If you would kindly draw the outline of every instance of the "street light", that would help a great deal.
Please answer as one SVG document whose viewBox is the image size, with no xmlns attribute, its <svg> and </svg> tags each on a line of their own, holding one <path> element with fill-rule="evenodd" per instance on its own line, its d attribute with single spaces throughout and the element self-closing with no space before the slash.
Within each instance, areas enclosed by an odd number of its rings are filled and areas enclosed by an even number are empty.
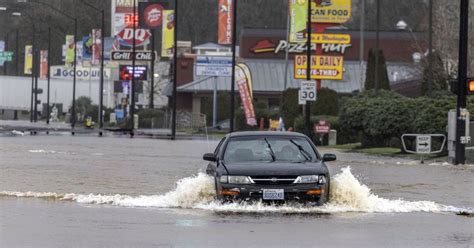
<svg viewBox="0 0 474 248">
<path fill-rule="evenodd" d="M 429 39 L 428 50 L 427 54 L 424 55 L 428 57 L 428 96 L 430 96 L 432 92 L 432 81 L 433 77 L 432 60 L 432 19 L 432 5 L 431 0 L 430 1 L 430 6 L 429 29 Z M 396 26 L 397 30 L 402 31 L 409 31 L 416 45 L 419 52 L 415 52 L 413 55 L 413 59 L 415 63 L 416 63 L 420 62 L 424 52 L 418 42 L 418 39 L 416 38 L 412 29 L 405 21 L 401 20 L 397 22 Z"/>
<path fill-rule="evenodd" d="M 81 0 L 82 3 L 96 11 L 101 13 L 101 69 L 99 93 L 99 128 L 102 129 L 103 127 L 103 96 L 104 76 L 104 56 L 105 38 L 104 40 L 105 34 L 105 13 L 103 9 L 102 10 L 90 4 L 83 0 Z"/>
</svg>

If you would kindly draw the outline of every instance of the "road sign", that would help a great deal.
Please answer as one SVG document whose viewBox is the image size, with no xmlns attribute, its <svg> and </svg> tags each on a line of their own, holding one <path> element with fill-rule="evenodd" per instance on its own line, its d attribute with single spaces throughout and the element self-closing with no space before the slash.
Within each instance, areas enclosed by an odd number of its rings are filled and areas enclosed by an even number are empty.
<svg viewBox="0 0 474 248">
<path fill-rule="evenodd" d="M 341 80 L 343 75 L 343 56 L 311 56 L 311 79 Z M 294 77 L 297 79 L 306 79 L 307 65 L 307 55 L 296 55 L 294 62 Z"/>
<path fill-rule="evenodd" d="M 320 120 L 317 124 L 315 122 L 314 127 L 314 132 L 317 133 L 321 133 L 326 134 L 330 132 L 330 124 L 324 120 Z"/>
<path fill-rule="evenodd" d="M 300 105 L 304 105 L 306 104 L 306 100 L 304 99 L 302 99 L 301 93 L 302 93 L 301 89 L 299 90 L 298 91 L 298 104 Z"/>
<path fill-rule="evenodd" d="M 417 139 L 416 148 L 416 152 L 421 154 L 424 153 L 431 153 L 431 136 L 423 135 L 419 136 L 417 136 L 416 141 Z"/>
<path fill-rule="evenodd" d="M 232 57 L 214 56 L 198 56 L 196 59 L 195 74 L 198 76 L 215 76 L 230 77 L 232 74 Z"/>
<path fill-rule="evenodd" d="M 404 150 L 409 153 L 430 154 L 439 153 L 443 151 L 445 142 L 446 142 L 446 136 L 442 134 L 403 134 L 401 137 L 402 142 Z M 440 142 L 435 144 L 440 144 L 439 149 L 437 150 L 433 150 L 432 147 L 432 139 L 436 139 Z M 416 142 L 416 147 L 414 151 L 412 146 L 410 150 L 406 145 L 407 141 Z M 407 139 L 407 138 L 411 138 L 412 139 Z"/>
<path fill-rule="evenodd" d="M 0 53 L 0 61 L 5 61 L 9 62 L 12 61 L 13 53 L 14 52 L 7 51 L 3 51 L 1 52 Z"/>
<path fill-rule="evenodd" d="M 316 82 L 314 81 L 303 81 L 302 80 L 300 89 L 301 93 L 299 99 L 300 103 L 302 101 L 316 101 L 317 97 L 316 86 Z"/>
</svg>

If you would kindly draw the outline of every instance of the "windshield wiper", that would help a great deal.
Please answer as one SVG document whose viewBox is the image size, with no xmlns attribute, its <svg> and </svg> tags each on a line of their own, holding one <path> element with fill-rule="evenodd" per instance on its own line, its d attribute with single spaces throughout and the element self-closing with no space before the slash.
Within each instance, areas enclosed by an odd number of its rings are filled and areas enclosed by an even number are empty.
<svg viewBox="0 0 474 248">
<path fill-rule="evenodd" d="M 305 150 L 304 149 L 301 145 L 297 144 L 295 141 L 291 140 L 288 140 L 297 147 L 302 155 L 304 156 L 307 161 L 312 161 L 312 156 Z"/>
<path fill-rule="evenodd" d="M 271 158 L 272 156 L 272 158 L 273 163 L 276 159 L 276 157 L 274 153 L 270 144 L 266 138 L 264 138 L 265 142 L 266 142 L 270 152 Z"/>
</svg>

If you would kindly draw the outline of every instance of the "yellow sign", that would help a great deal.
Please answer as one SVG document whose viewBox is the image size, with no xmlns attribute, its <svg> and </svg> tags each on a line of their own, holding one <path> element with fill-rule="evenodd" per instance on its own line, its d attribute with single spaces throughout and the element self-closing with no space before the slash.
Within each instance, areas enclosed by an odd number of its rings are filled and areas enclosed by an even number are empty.
<svg viewBox="0 0 474 248">
<path fill-rule="evenodd" d="M 323 44 L 350 44 L 351 42 L 351 36 L 348 34 L 312 34 L 312 43 Z"/>
<path fill-rule="evenodd" d="M 312 0 L 312 14 L 311 18 L 313 23 L 344 23 L 348 21 L 351 17 L 351 0 Z"/>
<path fill-rule="evenodd" d="M 173 55 L 174 41 L 174 11 L 172 10 L 165 10 L 163 14 L 162 36 L 162 49 L 161 53 L 162 57 L 172 57 Z"/>
<path fill-rule="evenodd" d="M 347 22 L 351 17 L 351 0 L 312 0 L 312 23 L 330 23 L 341 24 Z M 307 14 L 308 0 L 290 0 L 289 4 L 290 24 L 290 42 L 305 42 L 305 35 L 307 27 Z"/>
<path fill-rule="evenodd" d="M 343 72 L 343 56 L 311 56 L 311 79 L 339 80 L 342 80 Z M 294 75 L 296 79 L 306 79 L 307 65 L 307 56 L 303 55 L 296 55 L 294 62 Z"/>
<path fill-rule="evenodd" d="M 25 47 L 25 51 L 24 68 L 24 74 L 29 75 L 33 74 L 32 73 L 32 69 L 33 53 L 33 47 L 30 45 L 26 45 Z"/>
</svg>

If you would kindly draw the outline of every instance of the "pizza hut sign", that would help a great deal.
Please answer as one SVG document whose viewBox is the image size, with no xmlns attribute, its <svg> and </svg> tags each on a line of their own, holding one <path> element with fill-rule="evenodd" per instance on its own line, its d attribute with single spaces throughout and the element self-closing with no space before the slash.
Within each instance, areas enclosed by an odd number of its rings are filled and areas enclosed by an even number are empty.
<svg viewBox="0 0 474 248">
<path fill-rule="evenodd" d="M 145 24 L 150 28 L 154 28 L 158 27 L 162 25 L 163 11 L 163 7 L 159 4 L 150 4 L 150 5 L 146 7 L 143 13 L 144 17 Z"/>
<path fill-rule="evenodd" d="M 117 34 L 117 35 L 119 39 L 120 45 L 131 47 L 133 46 L 133 27 L 126 27 Z M 140 46 L 147 45 L 151 36 L 151 34 L 149 30 L 145 29 L 138 29 L 138 27 L 135 31 L 135 44 L 136 46 Z"/>
</svg>

